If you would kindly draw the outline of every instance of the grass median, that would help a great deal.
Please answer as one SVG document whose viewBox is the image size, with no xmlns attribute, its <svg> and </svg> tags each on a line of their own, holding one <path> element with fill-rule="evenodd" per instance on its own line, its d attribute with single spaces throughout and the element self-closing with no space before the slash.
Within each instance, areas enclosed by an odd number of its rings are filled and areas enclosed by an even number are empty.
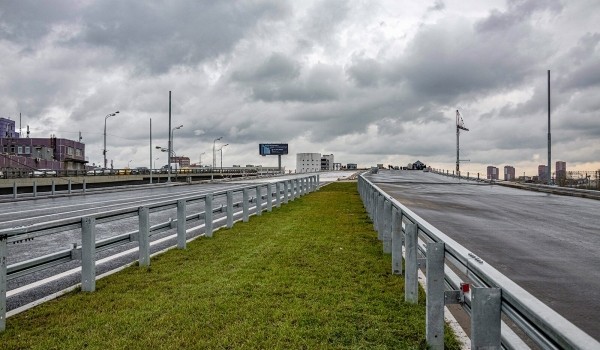
<svg viewBox="0 0 600 350">
<path fill-rule="evenodd" d="M 173 250 L 153 258 L 149 268 L 132 267 L 98 281 L 96 293 L 74 292 L 8 319 L 6 332 L 0 334 L 1 349 L 179 349 L 183 348 L 254 349 L 315 349 L 338 348 L 362 349 L 387 348 L 402 349 L 425 348 L 425 313 L 423 292 L 418 305 L 404 304 L 403 277 L 391 275 L 391 257 L 383 254 L 380 243 L 356 191 L 356 183 L 333 183 L 316 192 L 260 216 L 251 218 L 249 223 L 236 223 L 232 229 L 220 229 L 214 237 L 195 240 L 188 245 L 186 250 Z M 446 348 L 460 348 L 451 335 L 446 337 Z"/>
</svg>

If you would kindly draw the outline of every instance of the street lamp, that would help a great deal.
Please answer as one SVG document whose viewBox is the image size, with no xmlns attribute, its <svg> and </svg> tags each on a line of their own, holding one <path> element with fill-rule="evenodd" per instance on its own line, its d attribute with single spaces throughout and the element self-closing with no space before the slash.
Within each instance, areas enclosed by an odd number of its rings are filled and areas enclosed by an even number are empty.
<svg viewBox="0 0 600 350">
<path fill-rule="evenodd" d="M 202 152 L 200 155 L 199 166 L 202 167 L 202 155 L 203 155 L 207 152 Z"/>
<path fill-rule="evenodd" d="M 130 169 L 130 164 L 132 160 L 129 160 L 128 163 L 128 169 Z"/>
<path fill-rule="evenodd" d="M 220 165 L 221 175 L 222 173 L 222 151 L 224 147 L 228 146 L 228 144 L 225 144 L 219 149 L 220 153 Z"/>
<path fill-rule="evenodd" d="M 216 141 L 220 140 L 222 139 L 222 135 L 221 137 L 214 139 L 213 144 L 213 158 L 212 167 L 215 168 L 216 166 L 216 160 L 215 145 Z"/>
<path fill-rule="evenodd" d="M 179 126 L 174 128 L 172 128 L 170 137 L 171 141 L 169 144 L 168 161 L 168 182 L 171 182 L 171 161 L 172 163 L 171 157 L 171 153 L 174 153 L 173 148 L 174 150 L 174 137 L 173 139 L 174 132 L 175 130 L 180 129 L 184 126 L 182 125 Z"/>
<path fill-rule="evenodd" d="M 160 158 L 161 157 L 157 157 L 156 159 L 155 157 L 153 170 L 157 169 L 156 168 L 156 160 L 159 160 Z"/>
<path fill-rule="evenodd" d="M 108 168 L 107 167 L 107 163 L 106 152 L 107 152 L 106 147 L 106 122 L 109 117 L 114 116 L 119 113 L 119 111 L 115 111 L 117 112 L 111 113 L 105 116 L 104 131 L 104 144 L 103 153 L 104 165 L 104 169 Z"/>
</svg>

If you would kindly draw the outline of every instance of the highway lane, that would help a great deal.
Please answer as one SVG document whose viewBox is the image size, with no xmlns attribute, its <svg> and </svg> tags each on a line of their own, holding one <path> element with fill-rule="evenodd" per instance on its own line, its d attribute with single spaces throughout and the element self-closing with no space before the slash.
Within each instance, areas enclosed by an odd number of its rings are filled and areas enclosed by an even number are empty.
<svg viewBox="0 0 600 350">
<path fill-rule="evenodd" d="M 419 171 L 382 171 L 366 176 L 385 191 L 462 245 L 480 257 L 596 339 L 600 339 L 600 201 L 534 192 L 456 179 Z"/>
</svg>

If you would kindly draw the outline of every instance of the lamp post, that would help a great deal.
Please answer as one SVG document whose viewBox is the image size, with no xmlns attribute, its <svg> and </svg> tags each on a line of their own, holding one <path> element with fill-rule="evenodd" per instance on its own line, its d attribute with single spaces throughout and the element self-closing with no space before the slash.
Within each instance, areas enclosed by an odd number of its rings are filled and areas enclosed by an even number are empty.
<svg viewBox="0 0 600 350">
<path fill-rule="evenodd" d="M 107 122 L 106 122 L 109 117 L 114 116 L 119 113 L 119 111 L 115 111 L 117 112 L 111 113 L 105 116 L 104 131 L 104 146 L 103 151 L 104 169 L 108 168 L 107 167 L 107 163 L 106 152 L 107 152 L 106 147 L 106 126 Z"/>
<path fill-rule="evenodd" d="M 168 154 L 168 181 L 166 182 L 171 182 L 171 153 L 174 153 L 173 148 L 174 150 L 174 141 L 173 137 L 174 131 L 183 127 L 183 125 L 180 125 L 180 126 L 173 128 L 172 128 L 170 137 L 171 141 L 169 144 L 170 148 Z"/>
<path fill-rule="evenodd" d="M 128 169 L 130 169 L 130 164 L 132 160 L 129 160 L 128 163 Z"/>
<path fill-rule="evenodd" d="M 157 169 L 156 168 L 156 160 L 159 160 L 161 158 L 157 157 L 159 158 L 155 158 L 154 161 L 154 165 L 153 170 Z"/>
<path fill-rule="evenodd" d="M 202 155 L 203 155 L 207 152 L 202 152 L 200 155 L 199 162 L 199 166 L 202 167 Z"/>
<path fill-rule="evenodd" d="M 225 144 L 219 149 L 220 153 L 220 168 L 221 174 L 223 177 L 222 172 L 222 151 L 224 147 L 228 146 L 228 144 Z"/>
<path fill-rule="evenodd" d="M 216 160 L 215 145 L 216 141 L 218 141 L 222 139 L 222 135 L 221 137 L 214 139 L 213 144 L 213 158 L 212 167 L 215 168 L 216 166 Z"/>
</svg>

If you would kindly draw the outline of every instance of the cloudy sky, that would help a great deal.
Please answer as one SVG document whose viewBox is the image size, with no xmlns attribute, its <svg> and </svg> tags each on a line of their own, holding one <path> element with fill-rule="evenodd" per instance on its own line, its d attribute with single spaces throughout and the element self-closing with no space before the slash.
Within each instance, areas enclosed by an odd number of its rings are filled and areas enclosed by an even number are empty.
<svg viewBox="0 0 600 350">
<path fill-rule="evenodd" d="M 294 170 L 296 152 L 334 153 L 336 162 L 367 166 L 379 163 L 402 165 L 418 159 L 433 167 L 453 169 L 456 155 L 455 110 L 459 108 L 469 132 L 461 133 L 461 158 L 471 160 L 460 169 L 484 172 L 487 165 L 514 165 L 519 173 L 533 174 L 538 165 L 547 163 L 547 70 L 552 70 L 552 159 L 567 161 L 569 169 L 598 170 L 600 166 L 600 3 L 596 0 L 491 0 L 373 1 L 357 0 L 293 1 L 271 0 L 222 1 L 143 1 L 109 0 L 53 1 L 0 0 L 0 116 L 17 120 L 22 112 L 24 129 L 29 124 L 32 137 L 56 136 L 75 139 L 81 130 L 89 163 L 101 163 L 104 117 L 118 109 L 120 114 L 108 119 L 108 155 L 116 167 L 149 165 L 149 122 L 152 118 L 153 145 L 166 146 L 168 135 L 168 95 L 172 91 L 172 126 L 185 125 L 175 132 L 175 152 L 205 164 L 211 162 L 213 139 L 220 137 L 228 144 L 223 153 L 224 165 L 241 164 L 277 165 L 277 158 L 258 156 L 258 142 L 289 142 L 290 155 L 283 157 L 284 166 Z M 166 164 L 165 153 L 153 153 L 159 164 Z"/>
</svg>

